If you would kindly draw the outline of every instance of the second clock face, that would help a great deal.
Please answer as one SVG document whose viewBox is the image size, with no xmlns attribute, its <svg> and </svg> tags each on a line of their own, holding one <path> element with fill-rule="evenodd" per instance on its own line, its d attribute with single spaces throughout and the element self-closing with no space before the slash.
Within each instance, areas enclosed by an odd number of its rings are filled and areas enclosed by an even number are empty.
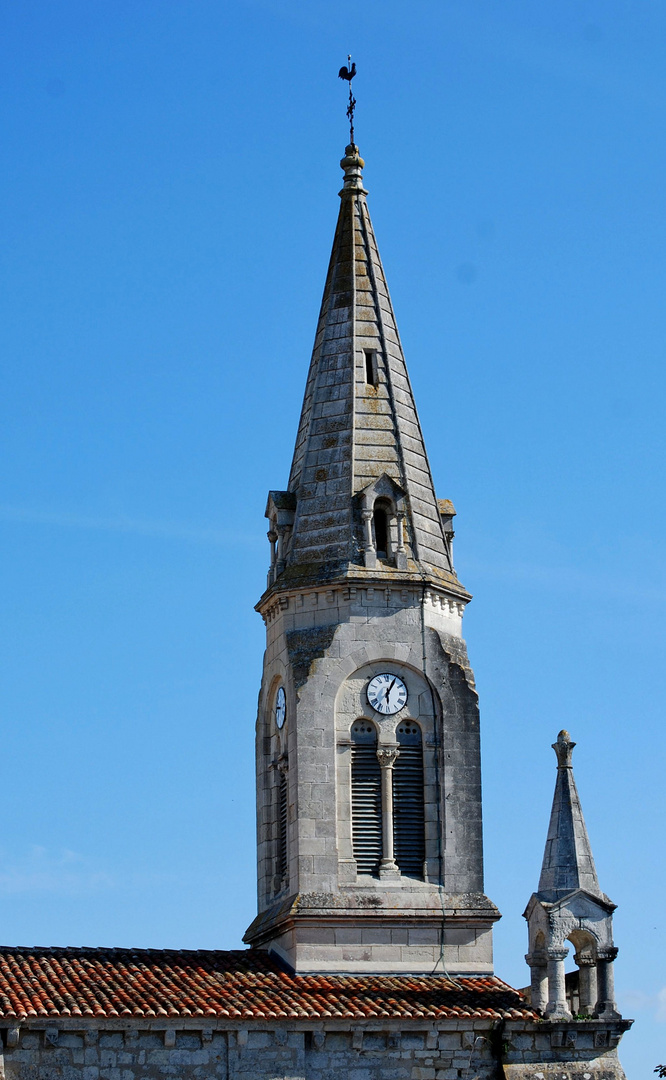
<svg viewBox="0 0 666 1080">
<path fill-rule="evenodd" d="M 404 707 L 407 701 L 407 689 L 403 681 L 396 675 L 389 673 L 376 675 L 370 682 L 367 689 L 367 698 L 370 705 L 375 711 L 385 715 L 391 715 L 396 713 Z"/>
<path fill-rule="evenodd" d="M 275 701 L 275 718 L 277 727 L 281 729 L 284 724 L 286 717 L 286 698 L 284 689 L 282 686 L 278 689 Z"/>
</svg>

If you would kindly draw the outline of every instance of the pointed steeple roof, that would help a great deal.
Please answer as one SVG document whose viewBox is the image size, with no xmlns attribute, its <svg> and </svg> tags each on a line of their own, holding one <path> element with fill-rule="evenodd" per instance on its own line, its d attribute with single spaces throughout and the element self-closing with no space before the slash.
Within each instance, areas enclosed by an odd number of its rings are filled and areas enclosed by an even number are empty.
<svg viewBox="0 0 666 1080">
<path fill-rule="evenodd" d="M 388 289 L 368 211 L 362 176 L 363 161 L 356 145 L 350 144 L 341 163 L 344 175 L 340 209 L 307 382 L 288 487 L 295 504 L 293 526 L 285 551 L 286 579 L 303 576 L 306 567 L 328 579 L 364 569 L 361 494 L 378 484 L 399 492 L 404 510 L 406 563 L 401 572 L 428 576 L 466 596 L 455 576 Z"/>
<path fill-rule="evenodd" d="M 555 791 L 537 896 L 541 899 L 551 903 L 570 892 L 580 889 L 597 896 L 604 897 L 600 889 L 590 843 L 573 774 L 572 753 L 576 744 L 571 740 L 568 732 L 564 730 L 559 733 L 557 741 L 553 746 L 557 756 L 558 765 Z"/>
</svg>

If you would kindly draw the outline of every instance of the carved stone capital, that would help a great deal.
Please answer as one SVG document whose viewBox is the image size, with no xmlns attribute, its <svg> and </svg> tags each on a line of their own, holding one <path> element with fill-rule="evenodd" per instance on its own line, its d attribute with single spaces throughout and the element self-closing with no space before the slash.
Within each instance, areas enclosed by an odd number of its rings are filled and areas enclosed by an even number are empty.
<svg viewBox="0 0 666 1080">
<path fill-rule="evenodd" d="M 544 952 L 526 953 L 525 958 L 526 962 L 530 968 L 537 968 L 546 966 L 548 958 Z"/>
<path fill-rule="evenodd" d="M 586 955 L 580 956 L 577 952 L 574 956 L 574 960 L 578 967 L 587 967 L 591 968 L 596 966 L 596 958 L 590 955 Z"/>
<path fill-rule="evenodd" d="M 569 949 L 565 947 L 551 947 L 547 949 L 547 959 L 550 961 L 564 961 L 569 953 Z"/>
<path fill-rule="evenodd" d="M 611 962 L 615 960 L 618 954 L 618 947 L 605 947 L 598 950 L 597 956 L 598 960 Z"/>
<path fill-rule="evenodd" d="M 381 768 L 387 768 L 393 766 L 399 754 L 399 747 L 379 747 L 376 752 Z"/>
</svg>

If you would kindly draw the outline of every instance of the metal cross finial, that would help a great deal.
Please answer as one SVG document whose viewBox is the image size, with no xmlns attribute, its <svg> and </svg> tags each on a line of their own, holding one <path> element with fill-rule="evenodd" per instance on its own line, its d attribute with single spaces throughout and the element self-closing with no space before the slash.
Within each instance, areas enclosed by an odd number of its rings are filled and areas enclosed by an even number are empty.
<svg viewBox="0 0 666 1080">
<path fill-rule="evenodd" d="M 349 102 L 346 114 L 350 124 L 350 144 L 354 145 L 354 112 L 356 104 L 356 100 L 352 91 L 352 81 L 356 73 L 356 63 L 352 62 L 351 55 L 348 55 L 347 66 L 342 66 L 339 71 L 339 78 L 346 80 L 349 84 Z"/>
</svg>

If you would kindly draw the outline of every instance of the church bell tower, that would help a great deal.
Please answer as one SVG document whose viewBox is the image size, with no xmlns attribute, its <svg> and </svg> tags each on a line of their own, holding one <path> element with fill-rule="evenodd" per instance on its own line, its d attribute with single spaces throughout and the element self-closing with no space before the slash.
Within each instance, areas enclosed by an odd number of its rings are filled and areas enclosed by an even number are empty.
<svg viewBox="0 0 666 1080">
<path fill-rule="evenodd" d="M 288 485 L 269 493 L 266 512 L 271 553 L 267 587 L 257 606 L 266 624 L 267 638 L 256 733 L 258 864 L 258 914 L 246 933 L 245 942 L 270 952 L 297 972 L 485 974 L 492 972 L 492 925 L 500 913 L 484 894 L 478 702 L 462 632 L 462 617 L 470 595 L 456 577 L 452 557 L 454 506 L 436 495 L 386 281 L 368 211 L 358 147 L 352 142 L 346 149 L 340 207 Z"/>
</svg>

